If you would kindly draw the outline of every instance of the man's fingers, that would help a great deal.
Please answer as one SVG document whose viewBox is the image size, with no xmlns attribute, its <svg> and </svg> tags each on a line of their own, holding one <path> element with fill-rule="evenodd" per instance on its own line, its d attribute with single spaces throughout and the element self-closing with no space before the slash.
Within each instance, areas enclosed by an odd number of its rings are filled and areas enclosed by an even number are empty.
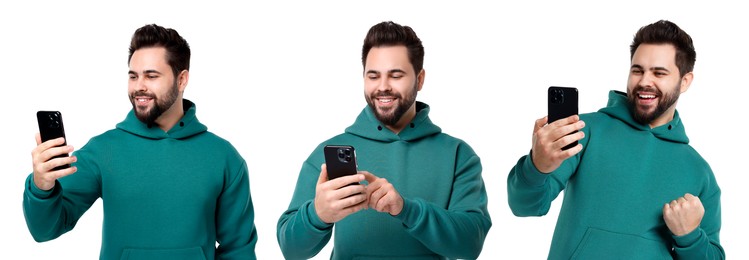
<svg viewBox="0 0 749 260">
<path fill-rule="evenodd" d="M 337 190 L 350 184 L 355 183 L 359 184 L 358 183 L 364 180 L 364 176 L 360 174 L 356 174 L 352 175 L 349 175 L 336 178 L 328 181 L 326 184 L 329 187 L 334 190 Z"/>
<path fill-rule="evenodd" d="M 549 125 L 553 125 L 558 127 L 560 126 L 569 125 L 574 123 L 578 121 L 580 121 L 578 115 L 573 115 L 571 116 L 557 120 L 553 122 L 549 122 Z"/>
<path fill-rule="evenodd" d="M 348 196 L 340 201 L 342 207 L 341 208 L 343 209 L 357 206 L 363 202 L 365 202 L 367 199 L 366 195 L 362 193 L 358 193 L 358 194 Z"/>
<path fill-rule="evenodd" d="M 65 143 L 65 139 L 64 137 L 60 137 L 58 138 L 52 139 L 47 141 L 40 144 L 40 148 L 43 150 L 46 150 L 51 148 L 54 147 L 63 145 Z"/>
<path fill-rule="evenodd" d="M 697 200 L 699 201 L 699 198 L 689 193 L 687 193 L 682 197 L 684 197 L 686 201 L 690 201 Z"/>
<path fill-rule="evenodd" d="M 77 171 L 77 167 L 73 166 L 68 168 L 67 168 L 51 172 L 55 180 L 72 174 L 76 172 Z"/>
</svg>

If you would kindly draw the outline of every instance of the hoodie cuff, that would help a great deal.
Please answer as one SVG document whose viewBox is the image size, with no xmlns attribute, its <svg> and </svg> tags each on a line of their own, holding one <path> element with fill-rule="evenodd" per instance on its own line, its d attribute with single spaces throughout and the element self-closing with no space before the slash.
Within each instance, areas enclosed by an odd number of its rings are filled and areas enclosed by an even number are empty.
<svg viewBox="0 0 749 260">
<path fill-rule="evenodd" d="M 545 183 L 550 174 L 545 174 L 540 172 L 532 162 L 532 152 L 526 155 L 526 159 L 522 167 L 523 171 L 522 177 L 526 182 L 528 184 L 532 186 L 541 186 Z"/>
<path fill-rule="evenodd" d="M 308 219 L 310 220 L 310 224 L 314 227 L 320 230 L 326 230 L 332 228 L 333 224 L 331 223 L 327 223 L 321 220 L 316 212 L 314 205 L 314 201 L 311 201 L 307 206 Z"/>
<path fill-rule="evenodd" d="M 33 181 L 33 174 L 32 172 L 27 179 L 27 190 L 31 193 L 34 198 L 41 200 L 49 199 L 59 193 L 60 193 L 61 187 L 59 181 L 55 180 L 55 184 L 53 188 L 49 190 L 42 190 L 37 187 Z"/>
<path fill-rule="evenodd" d="M 392 216 L 401 221 L 406 228 L 412 227 L 416 225 L 418 221 L 422 211 L 420 203 L 415 200 L 403 198 L 404 203 L 403 208 L 399 214 L 394 216 Z"/>
<path fill-rule="evenodd" d="M 696 228 L 691 232 L 682 236 L 680 236 L 672 235 L 673 238 L 677 247 L 683 248 L 687 248 L 693 245 L 699 241 L 701 236 L 702 236 L 702 229 L 699 227 Z"/>
</svg>

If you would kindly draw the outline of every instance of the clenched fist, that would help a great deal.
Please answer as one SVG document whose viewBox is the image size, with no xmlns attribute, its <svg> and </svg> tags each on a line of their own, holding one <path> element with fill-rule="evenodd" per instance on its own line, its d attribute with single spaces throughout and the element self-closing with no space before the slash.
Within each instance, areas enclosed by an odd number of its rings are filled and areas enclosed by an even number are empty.
<svg viewBox="0 0 749 260">
<path fill-rule="evenodd" d="M 687 194 L 664 205 L 663 210 L 663 217 L 667 226 L 672 233 L 677 236 L 682 236 L 687 234 L 699 227 L 705 211 L 703 206 L 699 198 L 688 193 Z"/>
</svg>

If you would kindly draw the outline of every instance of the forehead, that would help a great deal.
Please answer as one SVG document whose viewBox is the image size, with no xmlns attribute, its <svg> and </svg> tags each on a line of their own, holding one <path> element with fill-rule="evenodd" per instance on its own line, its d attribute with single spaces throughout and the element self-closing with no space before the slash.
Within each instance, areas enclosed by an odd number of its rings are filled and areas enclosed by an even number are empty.
<svg viewBox="0 0 749 260">
<path fill-rule="evenodd" d="M 165 67 L 169 67 L 166 57 L 166 49 L 163 47 L 148 47 L 136 50 L 131 57 L 129 66 L 133 70 L 159 69 L 163 69 Z"/>
<path fill-rule="evenodd" d="M 636 50 L 632 58 L 632 65 L 639 65 L 645 68 L 657 67 L 676 68 L 675 60 L 676 50 L 674 46 L 670 44 L 641 44 Z"/>
<path fill-rule="evenodd" d="M 365 67 L 365 71 L 375 70 L 376 71 L 389 71 L 395 69 L 399 69 L 408 72 L 412 72 L 413 68 L 408 56 L 408 51 L 405 46 L 399 45 L 401 46 L 383 46 L 371 48 L 367 56 Z"/>
</svg>

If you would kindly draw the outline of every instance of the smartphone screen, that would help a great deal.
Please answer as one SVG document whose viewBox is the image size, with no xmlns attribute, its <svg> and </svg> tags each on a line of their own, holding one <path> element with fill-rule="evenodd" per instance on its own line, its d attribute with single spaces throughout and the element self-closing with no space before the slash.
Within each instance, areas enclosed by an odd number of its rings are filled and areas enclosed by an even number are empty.
<svg viewBox="0 0 749 260">
<path fill-rule="evenodd" d="M 43 142 L 53 139 L 61 137 L 65 137 L 64 127 L 61 112 L 57 111 L 37 111 L 37 118 L 41 140 Z M 70 165 L 64 165 L 56 167 L 52 170 L 64 169 L 70 167 Z M 53 157 L 55 158 L 60 158 L 70 156 L 67 154 L 63 154 Z M 62 146 L 67 145 L 66 141 Z"/>
<path fill-rule="evenodd" d="M 551 123 L 557 120 L 578 114 L 578 92 L 577 88 L 567 87 L 552 86 L 548 88 L 548 123 Z M 578 141 L 576 141 L 562 148 L 563 151 L 578 145 Z M 570 133 L 571 134 L 577 132 L 577 131 Z"/>
<path fill-rule="evenodd" d="M 357 173 L 357 168 L 356 155 L 354 147 L 349 145 L 325 145 L 324 150 L 325 159 L 329 180 L 348 175 L 353 175 Z"/>
</svg>

